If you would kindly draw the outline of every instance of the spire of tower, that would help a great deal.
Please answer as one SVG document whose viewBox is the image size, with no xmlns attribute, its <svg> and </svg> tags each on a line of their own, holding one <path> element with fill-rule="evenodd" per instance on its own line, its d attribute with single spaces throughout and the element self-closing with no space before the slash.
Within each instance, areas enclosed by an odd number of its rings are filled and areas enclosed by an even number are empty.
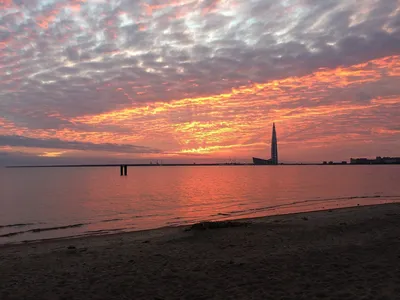
<svg viewBox="0 0 400 300">
<path fill-rule="evenodd" d="M 272 137 L 271 146 L 271 159 L 273 164 L 277 165 L 278 163 L 278 154 L 277 137 L 276 132 L 275 123 L 273 123 Z"/>
</svg>

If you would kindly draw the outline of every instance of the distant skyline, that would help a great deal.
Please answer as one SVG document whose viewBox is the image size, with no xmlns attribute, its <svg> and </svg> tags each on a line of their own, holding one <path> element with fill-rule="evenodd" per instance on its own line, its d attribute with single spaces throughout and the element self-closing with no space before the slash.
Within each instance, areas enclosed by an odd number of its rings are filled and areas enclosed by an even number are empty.
<svg viewBox="0 0 400 300">
<path fill-rule="evenodd" d="M 400 0 L 289 0 L 285 1 L 259 0 L 176 0 L 172 1 L 148 0 L 0 0 L 0 165 L 24 163 L 73 163 L 129 160 L 141 162 L 160 160 L 179 162 L 236 160 L 250 162 L 252 157 L 265 157 L 269 150 L 271 125 L 275 121 L 279 134 L 279 158 L 281 162 L 320 162 L 326 160 L 348 160 L 352 157 L 400 156 Z"/>
</svg>

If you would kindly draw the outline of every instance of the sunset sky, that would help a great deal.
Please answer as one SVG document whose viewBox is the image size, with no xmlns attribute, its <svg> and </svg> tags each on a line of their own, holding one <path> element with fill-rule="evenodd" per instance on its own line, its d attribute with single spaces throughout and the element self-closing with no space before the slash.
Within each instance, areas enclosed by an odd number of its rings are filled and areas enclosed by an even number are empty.
<svg viewBox="0 0 400 300">
<path fill-rule="evenodd" d="M 177 162 L 238 160 L 250 161 L 252 156 L 269 158 L 272 123 L 276 123 L 281 162 L 318 162 L 324 160 L 347 160 L 351 157 L 400 156 L 400 0 L 112 0 L 0 0 L 0 164 L 41 163 L 110 162 L 124 160 L 139 162 L 160 159 Z"/>
</svg>

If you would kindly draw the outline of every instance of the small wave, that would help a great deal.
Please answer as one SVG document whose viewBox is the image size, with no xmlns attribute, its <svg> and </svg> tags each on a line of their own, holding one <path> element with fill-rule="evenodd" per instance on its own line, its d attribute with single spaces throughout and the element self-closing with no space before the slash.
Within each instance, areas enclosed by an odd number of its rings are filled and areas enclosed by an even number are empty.
<svg viewBox="0 0 400 300">
<path fill-rule="evenodd" d="M 172 213 L 168 213 L 164 214 L 157 214 L 141 215 L 136 215 L 129 217 L 132 219 L 141 218 L 156 217 L 170 216 L 174 216 L 173 215 Z"/>
<path fill-rule="evenodd" d="M 128 228 L 117 228 L 115 229 L 109 229 L 95 230 L 87 231 L 83 234 L 81 234 L 87 236 L 94 235 L 98 235 L 110 233 L 115 232 L 123 232 L 127 230 Z M 131 228 L 129 228 L 129 229 L 133 229 Z"/>
<path fill-rule="evenodd" d="M 118 221 L 122 221 L 124 219 L 120 218 L 116 218 L 114 219 L 110 219 L 99 221 L 102 223 L 114 222 Z"/>
<path fill-rule="evenodd" d="M 183 220 L 181 221 L 174 221 L 166 222 L 165 224 L 169 226 L 179 226 L 193 223 L 193 221 L 191 220 Z"/>
<path fill-rule="evenodd" d="M 277 205 L 262 207 L 231 211 L 226 213 L 218 213 L 217 215 L 213 215 L 210 217 L 223 216 L 230 216 L 247 215 L 253 213 L 276 209 L 286 207 L 315 202 L 322 202 L 320 203 L 327 202 L 344 200 L 365 199 L 372 199 L 381 198 L 385 199 L 394 198 L 400 198 L 400 196 L 393 196 L 375 195 L 370 196 L 350 196 L 346 197 L 328 198 L 320 198 L 304 200 L 300 201 L 296 201 L 289 203 L 277 204 Z"/>
<path fill-rule="evenodd" d="M 61 230 L 65 229 L 82 227 L 83 226 L 88 225 L 88 223 L 81 223 L 79 224 L 74 224 L 70 225 L 53 227 L 37 228 L 23 231 L 13 232 L 5 234 L 0 235 L 0 239 L 2 236 L 3 238 L 8 237 L 12 237 L 18 235 L 20 235 L 26 233 L 38 233 L 46 231 Z M 24 226 L 29 226 L 34 224 L 26 225 L 24 223 Z M 14 227 L 18 227 L 16 226 L 11 226 Z"/>
<path fill-rule="evenodd" d="M 27 231 L 27 232 L 31 232 L 36 233 L 46 231 L 60 230 L 72 228 L 76 228 L 81 227 L 89 224 L 85 223 L 79 223 L 81 224 L 77 224 L 62 226 L 52 227 L 42 228 L 38 228 Z"/>
<path fill-rule="evenodd" d="M 14 224 L 10 224 L 4 225 L 0 225 L 0 229 L 7 228 L 22 227 L 31 226 L 36 224 L 38 223 L 18 223 Z"/>
<path fill-rule="evenodd" d="M 0 235 L 0 238 L 5 237 L 3 238 L 7 237 L 10 237 L 22 234 L 26 232 L 27 231 L 20 231 L 18 232 L 14 232 Z"/>
<path fill-rule="evenodd" d="M 226 216 L 231 216 L 231 213 L 216 213 L 218 214 L 211 215 L 211 217 Z"/>
</svg>

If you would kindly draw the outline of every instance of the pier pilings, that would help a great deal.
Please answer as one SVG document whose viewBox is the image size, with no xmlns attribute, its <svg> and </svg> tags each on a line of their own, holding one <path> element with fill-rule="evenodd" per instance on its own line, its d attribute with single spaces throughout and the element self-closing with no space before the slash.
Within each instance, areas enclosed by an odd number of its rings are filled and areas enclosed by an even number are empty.
<svg viewBox="0 0 400 300">
<path fill-rule="evenodd" d="M 127 174 L 128 166 L 126 165 L 120 165 L 120 176 L 127 176 Z"/>
</svg>

